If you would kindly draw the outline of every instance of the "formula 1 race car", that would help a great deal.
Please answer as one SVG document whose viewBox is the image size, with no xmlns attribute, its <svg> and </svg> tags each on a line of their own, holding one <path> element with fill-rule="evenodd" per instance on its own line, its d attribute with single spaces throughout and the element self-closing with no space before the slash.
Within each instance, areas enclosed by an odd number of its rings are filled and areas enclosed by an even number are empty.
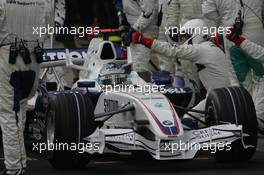
<svg viewBox="0 0 264 175">
<path fill-rule="evenodd" d="M 68 51 L 66 52 L 67 58 L 67 66 L 81 70 L 80 79 L 70 91 L 55 91 L 46 93 L 46 106 L 40 101 L 45 98 L 39 98 L 36 108 L 47 117 L 46 134 L 47 141 L 46 143 L 47 157 L 54 168 L 69 168 L 84 167 L 95 153 L 103 154 L 110 153 L 127 155 L 143 151 L 148 153 L 156 160 L 186 160 L 193 159 L 199 150 L 205 150 L 211 152 L 217 161 L 227 162 L 232 161 L 245 161 L 251 159 L 256 150 L 257 140 L 257 122 L 255 108 L 250 95 L 245 89 L 237 87 L 222 88 L 213 90 L 207 97 L 205 111 L 200 111 L 189 109 L 197 103 L 199 88 L 190 80 L 173 76 L 164 72 L 135 72 L 131 70 L 129 47 L 126 51 L 128 59 L 120 59 L 118 54 L 123 47 L 116 47 L 111 41 L 104 41 L 96 38 L 91 41 L 88 51 L 87 58 L 82 66 L 74 65 Z M 183 118 L 183 114 L 189 114 L 190 118 Z"/>
</svg>

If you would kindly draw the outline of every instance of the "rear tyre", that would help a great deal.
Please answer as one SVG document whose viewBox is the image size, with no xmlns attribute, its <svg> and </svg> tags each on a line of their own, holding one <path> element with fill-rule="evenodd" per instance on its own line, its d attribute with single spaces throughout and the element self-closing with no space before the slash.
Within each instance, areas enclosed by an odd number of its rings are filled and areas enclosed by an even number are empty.
<svg viewBox="0 0 264 175">
<path fill-rule="evenodd" d="M 245 161 L 251 159 L 256 151 L 257 143 L 257 120 L 256 113 L 253 101 L 251 96 L 244 88 L 235 87 L 231 87 L 227 88 L 222 88 L 213 90 L 209 95 L 207 99 L 206 105 L 206 109 L 209 113 L 207 120 L 211 125 L 218 125 L 226 123 L 241 125 L 243 126 L 243 133 L 250 136 L 242 138 L 246 146 L 253 146 L 246 148 L 243 145 L 242 140 L 239 139 L 231 144 L 231 150 L 218 151 L 213 155 L 216 160 L 220 162 Z"/>
<path fill-rule="evenodd" d="M 47 150 L 47 156 L 49 161 L 53 167 L 61 169 L 77 168 L 81 168 L 86 166 L 92 156 L 87 153 L 82 153 L 81 154 L 82 150 L 72 150 L 75 148 L 70 146 L 74 145 L 77 146 L 86 144 L 82 139 L 90 135 L 95 131 L 94 112 L 94 108 L 88 96 L 81 94 L 77 92 L 69 92 L 65 93 L 58 93 L 54 95 L 49 98 L 49 106 L 47 114 L 47 146 L 50 144 L 59 147 L 59 149 L 55 147 Z M 62 144 L 59 146 L 57 145 Z M 68 148 L 71 147 L 71 149 Z"/>
</svg>

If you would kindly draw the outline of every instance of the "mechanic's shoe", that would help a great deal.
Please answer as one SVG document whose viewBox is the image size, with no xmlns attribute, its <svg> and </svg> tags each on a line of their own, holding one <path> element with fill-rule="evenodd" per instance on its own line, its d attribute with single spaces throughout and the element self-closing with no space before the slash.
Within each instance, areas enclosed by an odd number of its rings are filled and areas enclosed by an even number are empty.
<svg viewBox="0 0 264 175">
<path fill-rule="evenodd" d="M 258 129 L 260 134 L 264 135 L 264 120 L 260 119 L 258 119 Z"/>
<path fill-rule="evenodd" d="M 26 175 L 26 173 L 24 169 L 20 170 L 14 171 L 8 171 L 6 170 L 2 171 L 0 175 Z"/>
</svg>

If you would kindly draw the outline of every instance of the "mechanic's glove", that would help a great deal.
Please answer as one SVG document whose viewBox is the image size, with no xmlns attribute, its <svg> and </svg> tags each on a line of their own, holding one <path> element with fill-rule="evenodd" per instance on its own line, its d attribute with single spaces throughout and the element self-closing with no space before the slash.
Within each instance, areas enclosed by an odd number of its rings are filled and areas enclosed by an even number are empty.
<svg viewBox="0 0 264 175">
<path fill-rule="evenodd" d="M 134 32 L 132 36 L 132 43 L 135 44 L 142 44 L 146 46 L 147 48 L 151 49 L 152 46 L 155 39 L 151 38 L 146 38 L 141 34 L 138 32 Z"/>
<path fill-rule="evenodd" d="M 240 46 L 243 42 L 244 41 L 246 40 L 244 37 L 240 36 L 234 28 L 231 28 L 230 31 L 232 31 L 228 34 L 226 34 L 226 38 L 232 42 L 234 42 L 239 48 Z"/>
<path fill-rule="evenodd" d="M 123 44 L 126 46 L 130 46 L 130 45 L 132 41 L 132 34 L 137 31 L 133 28 L 130 28 L 128 32 L 123 36 L 122 35 L 123 40 Z"/>
</svg>

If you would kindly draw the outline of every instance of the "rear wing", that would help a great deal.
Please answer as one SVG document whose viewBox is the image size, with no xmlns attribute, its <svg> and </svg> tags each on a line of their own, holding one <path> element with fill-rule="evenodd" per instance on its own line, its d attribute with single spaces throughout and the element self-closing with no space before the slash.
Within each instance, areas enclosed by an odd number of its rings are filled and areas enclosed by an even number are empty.
<svg viewBox="0 0 264 175">
<path fill-rule="evenodd" d="M 72 58 L 73 63 L 79 65 L 83 65 L 84 62 L 87 57 L 87 48 L 76 48 L 74 49 L 44 49 L 43 61 L 44 61 L 41 65 L 42 68 L 56 67 L 61 66 L 66 66 L 66 57 L 67 55 L 66 50 L 69 50 L 69 57 Z"/>
<path fill-rule="evenodd" d="M 41 64 L 41 68 L 58 67 L 62 66 L 66 66 L 66 60 L 67 56 L 72 60 L 73 64 L 79 65 L 83 65 L 85 61 L 85 59 L 88 59 L 88 49 L 86 48 L 78 48 L 68 49 L 64 48 L 66 49 L 44 49 L 44 53 L 43 58 L 44 62 Z M 114 45 L 117 56 L 117 60 L 125 60 L 127 59 L 126 52 L 126 48 L 121 46 L 115 46 Z M 69 55 L 66 54 L 68 53 Z"/>
</svg>

